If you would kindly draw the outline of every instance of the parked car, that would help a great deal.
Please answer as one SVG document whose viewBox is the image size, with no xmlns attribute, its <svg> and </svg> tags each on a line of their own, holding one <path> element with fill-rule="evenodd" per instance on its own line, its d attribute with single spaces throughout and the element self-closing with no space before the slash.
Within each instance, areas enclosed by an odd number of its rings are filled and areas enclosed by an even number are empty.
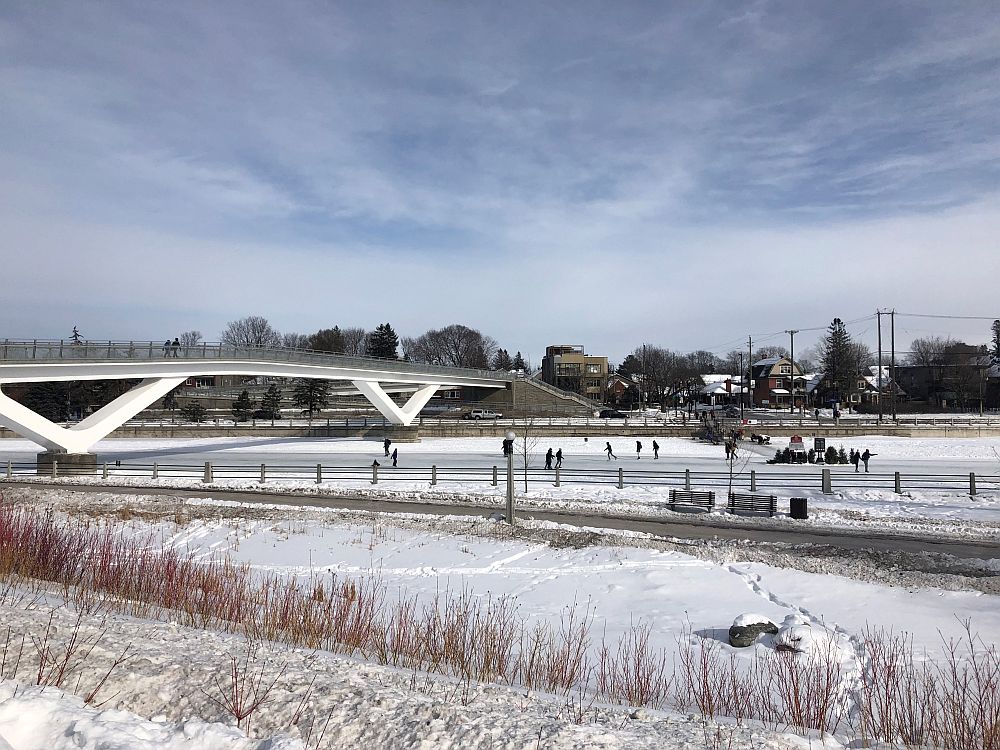
<svg viewBox="0 0 1000 750">
<path fill-rule="evenodd" d="M 617 410 L 613 409 L 605 409 L 600 411 L 599 418 L 606 419 L 626 419 L 627 415 Z"/>
<path fill-rule="evenodd" d="M 466 419 L 472 419 L 476 420 L 485 419 L 499 419 L 502 417 L 502 413 L 486 409 L 473 409 L 463 417 Z"/>
<path fill-rule="evenodd" d="M 732 406 L 728 406 L 724 411 L 724 416 L 732 418 L 737 418 L 740 416 L 740 412 L 739 408 Z"/>
<path fill-rule="evenodd" d="M 280 419 L 282 418 L 281 414 L 277 411 L 272 412 L 271 410 L 261 409 L 257 409 L 252 414 L 253 419 Z"/>
</svg>

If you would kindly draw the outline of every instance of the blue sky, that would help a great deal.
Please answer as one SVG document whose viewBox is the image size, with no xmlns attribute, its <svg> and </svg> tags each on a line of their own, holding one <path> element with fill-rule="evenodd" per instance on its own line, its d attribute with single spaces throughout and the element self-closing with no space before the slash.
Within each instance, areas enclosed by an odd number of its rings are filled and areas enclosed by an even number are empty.
<svg viewBox="0 0 1000 750">
<path fill-rule="evenodd" d="M 573 342 L 616 359 L 643 341 L 683 350 L 737 342 L 749 335 L 861 317 L 880 307 L 959 315 L 1000 315 L 996 281 L 1000 265 L 1000 7 L 995 2 L 681 3 L 420 3 L 240 2 L 102 3 L 14 1 L 0 6 L 0 214 L 5 285 L 0 336 L 61 337 L 76 324 L 89 338 L 163 338 L 194 327 L 213 340 L 229 319 L 261 313 L 283 332 L 391 322 L 403 335 L 462 321 L 537 359 L 547 343 Z M 913 335 L 947 332 L 985 342 L 988 322 L 921 322 Z"/>
</svg>

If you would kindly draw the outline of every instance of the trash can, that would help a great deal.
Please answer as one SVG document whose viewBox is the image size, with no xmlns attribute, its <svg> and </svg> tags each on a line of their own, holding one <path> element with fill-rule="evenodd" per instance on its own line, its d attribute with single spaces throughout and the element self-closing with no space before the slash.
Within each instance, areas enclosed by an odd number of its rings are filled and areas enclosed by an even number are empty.
<svg viewBox="0 0 1000 750">
<path fill-rule="evenodd" d="M 805 498 L 792 497 L 790 500 L 790 516 L 794 519 L 807 519 L 807 499 Z"/>
</svg>

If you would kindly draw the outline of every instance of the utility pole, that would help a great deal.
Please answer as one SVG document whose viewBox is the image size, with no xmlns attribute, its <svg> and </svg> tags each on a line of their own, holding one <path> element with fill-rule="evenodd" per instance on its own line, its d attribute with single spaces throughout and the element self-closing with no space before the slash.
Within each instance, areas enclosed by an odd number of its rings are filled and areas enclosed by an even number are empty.
<svg viewBox="0 0 1000 750">
<path fill-rule="evenodd" d="M 749 355 L 747 371 L 747 387 L 751 389 L 752 379 L 753 356 L 752 343 L 752 336 L 748 336 L 748 357 Z M 754 393 L 752 389 L 749 391 L 750 397 L 750 407 L 751 409 L 755 408 L 754 399 Z"/>
<path fill-rule="evenodd" d="M 891 391 L 891 402 L 892 418 L 895 423 L 897 421 L 896 400 L 896 390 L 895 385 L 896 381 L 895 358 L 894 327 L 895 312 L 894 308 L 890 314 L 891 329 L 890 334 L 891 358 L 890 383 Z"/>
<path fill-rule="evenodd" d="M 883 418 L 883 403 L 882 399 L 883 391 L 882 385 L 883 379 L 882 335 L 881 332 L 881 310 L 877 310 L 878 348 L 878 376 L 877 380 L 878 388 L 878 423 L 881 423 Z"/>
<path fill-rule="evenodd" d="M 791 362 L 790 373 L 790 413 L 794 415 L 795 409 L 795 378 L 794 371 L 795 367 L 794 358 L 794 336 L 799 330 L 785 330 L 790 336 L 790 358 Z"/>
<path fill-rule="evenodd" d="M 740 375 L 740 386 L 741 390 L 740 395 L 740 412 L 741 422 L 743 421 L 744 415 L 744 406 L 746 391 L 746 387 L 748 383 L 748 379 L 744 370 L 743 363 L 743 355 L 741 351 L 739 354 Z M 982 405 L 982 399 L 980 401 Z"/>
</svg>

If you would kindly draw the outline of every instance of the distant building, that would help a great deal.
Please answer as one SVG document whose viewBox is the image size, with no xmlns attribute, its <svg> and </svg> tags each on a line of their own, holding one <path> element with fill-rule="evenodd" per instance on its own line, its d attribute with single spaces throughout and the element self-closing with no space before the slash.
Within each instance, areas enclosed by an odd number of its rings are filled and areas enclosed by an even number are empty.
<svg viewBox="0 0 1000 750">
<path fill-rule="evenodd" d="M 796 405 L 802 405 L 805 399 L 803 374 L 798 366 L 786 357 L 771 357 L 753 363 L 751 372 L 752 386 L 752 405 L 768 408 L 790 407 L 791 403 L 791 396 L 793 385 L 793 378 L 795 379 Z"/>
<path fill-rule="evenodd" d="M 705 374 L 701 376 L 703 383 L 698 395 L 701 403 L 712 406 L 740 403 L 743 392 L 742 379 L 739 375 L 723 374 Z"/>
<path fill-rule="evenodd" d="M 546 348 L 546 353 L 542 360 L 542 378 L 543 382 L 566 391 L 575 393 L 597 402 L 604 402 L 608 377 L 608 359 L 604 356 L 586 355 L 583 345 L 553 345 Z"/>
</svg>

